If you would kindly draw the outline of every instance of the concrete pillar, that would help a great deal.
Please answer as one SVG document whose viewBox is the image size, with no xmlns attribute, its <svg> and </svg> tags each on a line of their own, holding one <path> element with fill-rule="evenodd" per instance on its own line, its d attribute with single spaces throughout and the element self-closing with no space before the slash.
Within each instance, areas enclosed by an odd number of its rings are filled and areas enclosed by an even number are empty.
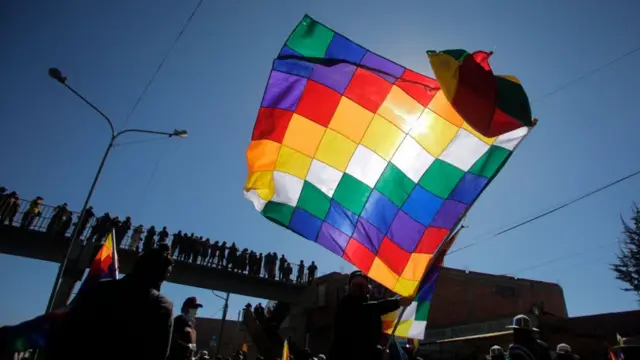
<svg viewBox="0 0 640 360">
<path fill-rule="evenodd" d="M 58 309 L 67 305 L 71 299 L 75 285 L 83 279 L 85 271 L 90 265 L 98 250 L 100 244 L 88 244 L 77 251 L 75 258 L 70 259 L 65 267 L 56 297 L 53 303 L 53 309 Z"/>
</svg>

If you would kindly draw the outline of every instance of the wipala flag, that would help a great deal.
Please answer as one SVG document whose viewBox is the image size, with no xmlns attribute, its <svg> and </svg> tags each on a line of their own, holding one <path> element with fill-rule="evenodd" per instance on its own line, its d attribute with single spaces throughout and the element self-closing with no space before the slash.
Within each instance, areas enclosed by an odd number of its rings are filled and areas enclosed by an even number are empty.
<svg viewBox="0 0 640 360">
<path fill-rule="evenodd" d="M 388 334 L 393 334 L 397 336 L 415 339 L 424 339 L 432 297 L 435 291 L 437 281 L 444 258 L 451 246 L 455 241 L 461 229 L 461 228 L 445 243 L 441 245 L 445 247 L 438 252 L 435 258 L 431 260 L 435 262 L 428 271 L 422 281 L 417 294 L 414 300 L 406 309 L 402 314 L 402 308 L 383 316 L 383 331 Z M 401 313 L 402 315 L 399 324 L 396 326 Z"/>
<path fill-rule="evenodd" d="M 371 51 L 308 16 L 304 16 L 282 47 L 272 67 L 247 151 L 248 174 L 244 190 L 245 196 L 264 217 L 341 257 L 387 288 L 403 296 L 414 296 L 436 250 L 451 233 L 454 227 L 504 166 L 521 140 L 528 134 L 533 121 L 503 121 L 512 108 L 526 110 L 512 114 L 527 114 L 528 100 L 523 92 L 516 98 L 501 96 L 494 83 L 485 84 L 487 93 L 493 94 L 488 103 L 484 100 L 481 86 L 474 82 L 473 91 L 465 92 L 466 72 L 455 70 L 448 79 L 440 66 L 433 66 L 438 80 L 447 78 L 446 88 L 433 79 L 413 71 Z M 485 58 L 454 56 L 439 58 L 463 61 L 460 69 L 467 69 L 469 62 L 480 62 L 471 68 L 489 66 Z M 482 103 L 488 114 L 479 120 L 469 115 L 465 109 Z M 500 125 L 497 130 L 491 128 L 494 123 Z"/>
</svg>

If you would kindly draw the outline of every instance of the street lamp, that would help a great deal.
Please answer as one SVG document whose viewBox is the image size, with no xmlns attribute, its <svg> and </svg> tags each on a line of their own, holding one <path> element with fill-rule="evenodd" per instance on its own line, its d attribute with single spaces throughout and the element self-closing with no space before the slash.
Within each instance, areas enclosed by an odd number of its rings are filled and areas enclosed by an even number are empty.
<svg viewBox="0 0 640 360">
<path fill-rule="evenodd" d="M 111 131 L 110 140 L 93 180 L 89 191 L 86 197 L 77 223 L 81 224 L 84 219 L 86 210 L 88 206 L 105 163 L 111 150 L 114 146 L 117 139 L 122 135 L 129 133 L 141 133 L 159 135 L 173 137 L 186 138 L 189 133 L 185 130 L 175 130 L 168 132 L 139 129 L 127 129 L 116 131 L 111 119 L 92 103 L 68 84 L 67 79 L 58 68 L 50 68 L 48 71 L 49 76 L 64 86 L 95 111 L 108 123 Z M 47 312 L 51 311 L 59 290 L 60 283 L 74 245 L 81 235 L 79 231 L 80 226 L 76 226 L 71 236 L 70 242 L 65 256 L 59 268 L 52 290 L 46 310 Z"/>
</svg>

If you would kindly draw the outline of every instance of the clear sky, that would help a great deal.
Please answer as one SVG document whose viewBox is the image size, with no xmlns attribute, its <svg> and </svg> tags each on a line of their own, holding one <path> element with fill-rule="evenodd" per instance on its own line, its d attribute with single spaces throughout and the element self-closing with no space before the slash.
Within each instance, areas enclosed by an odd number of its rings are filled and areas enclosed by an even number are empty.
<svg viewBox="0 0 640 360">
<path fill-rule="evenodd" d="M 129 136 L 111 155 L 92 202 L 97 211 L 132 217 L 134 222 L 190 232 L 234 242 L 261 252 L 285 253 L 291 260 L 317 261 L 321 273 L 351 269 L 346 262 L 328 251 L 268 222 L 241 196 L 246 174 L 245 152 L 272 62 L 288 35 L 305 13 L 374 51 L 422 73 L 432 75 L 424 50 L 456 48 L 497 51 L 491 61 L 496 73 L 518 75 L 527 90 L 540 123 L 470 212 L 467 229 L 458 237 L 458 248 L 635 170 L 638 166 L 640 123 L 637 112 L 640 52 L 538 103 L 545 94 L 640 45 L 639 2 L 630 0 L 610 4 L 595 0 L 537 1 L 429 1 L 425 0 L 225 1 L 206 0 L 132 117 L 124 120 L 198 1 L 194 0 L 80 1 L 61 2 L 35 1 L 4 1 L 0 7 L 0 68 L 2 72 L 0 109 L 2 166 L 0 185 L 17 190 L 24 199 L 41 195 L 49 205 L 68 202 L 71 208 L 79 210 L 108 139 L 108 128 L 95 113 L 46 75 L 52 65 L 64 70 L 71 83 L 113 118 L 117 126 L 169 130 L 186 127 L 192 135 L 186 140 Z M 632 295 L 622 292 L 608 265 L 614 260 L 621 216 L 628 216 L 632 202 L 640 200 L 640 179 L 632 179 L 564 210 L 509 233 L 447 257 L 446 266 L 498 274 L 509 273 L 567 255 L 567 259 L 523 272 L 516 276 L 561 283 L 571 316 L 632 309 L 638 306 Z M 14 323 L 39 314 L 45 307 L 57 266 L 53 264 L 1 255 L 0 260 L 0 324 Z M 167 284 L 162 289 L 176 303 L 193 294 L 205 304 L 202 316 L 220 316 L 221 301 L 208 291 Z M 229 316 L 233 318 L 248 299 L 233 295 Z"/>
</svg>

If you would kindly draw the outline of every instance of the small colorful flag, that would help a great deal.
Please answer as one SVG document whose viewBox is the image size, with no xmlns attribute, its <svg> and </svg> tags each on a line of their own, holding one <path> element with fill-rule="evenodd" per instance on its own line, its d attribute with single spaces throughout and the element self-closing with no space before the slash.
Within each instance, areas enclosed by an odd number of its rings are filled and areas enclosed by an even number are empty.
<svg viewBox="0 0 640 360">
<path fill-rule="evenodd" d="M 284 342 L 282 355 L 281 360 L 290 360 L 288 343 L 286 339 Z"/>
<path fill-rule="evenodd" d="M 113 280 L 117 280 L 119 275 L 119 266 L 117 252 L 114 241 L 115 237 L 113 229 L 107 236 L 107 237 L 90 266 L 88 273 L 80 287 L 78 294 L 82 293 L 100 281 Z"/>
<path fill-rule="evenodd" d="M 382 316 L 383 324 L 383 331 L 388 334 L 391 334 L 402 337 L 411 338 L 415 341 L 419 339 L 424 339 L 431 302 L 432 297 L 435 290 L 437 279 L 441 268 L 443 264 L 444 257 L 456 239 L 459 233 L 462 228 L 459 228 L 446 243 L 441 245 L 443 249 L 438 251 L 437 258 L 433 258 L 434 263 L 432 267 L 428 270 L 422 282 L 415 300 L 407 307 L 403 314 L 401 308 L 393 312 Z M 402 317 L 396 329 L 396 324 L 402 312 Z"/>
<path fill-rule="evenodd" d="M 308 16 L 304 16 L 287 40 L 273 64 L 247 151 L 248 175 L 244 190 L 245 196 L 264 217 L 335 253 L 393 292 L 406 296 L 415 295 L 434 252 L 450 234 L 454 226 L 500 171 L 522 139 L 529 133 L 528 123 L 509 127 L 512 131 L 492 137 L 484 136 L 454 108 L 436 80 L 408 69 L 367 49 Z M 472 96 L 466 98 L 472 105 L 482 100 Z"/>
</svg>

